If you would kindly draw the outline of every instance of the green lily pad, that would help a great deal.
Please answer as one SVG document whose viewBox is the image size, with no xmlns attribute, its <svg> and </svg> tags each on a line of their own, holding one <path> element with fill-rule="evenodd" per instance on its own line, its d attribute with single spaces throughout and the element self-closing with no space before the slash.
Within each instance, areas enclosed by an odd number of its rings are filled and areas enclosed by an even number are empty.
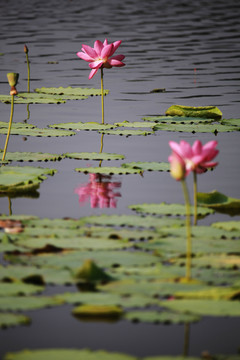
<svg viewBox="0 0 240 360">
<path fill-rule="evenodd" d="M 214 121 L 213 119 L 206 119 L 201 117 L 197 117 L 177 116 L 166 116 L 161 115 L 157 116 L 154 116 L 144 117 L 143 120 L 146 121 L 154 122 L 156 126 L 156 123 L 163 123 L 178 124 L 182 124 L 205 123 L 210 123 Z"/>
<path fill-rule="evenodd" d="M 73 95 L 82 97 L 83 96 L 100 96 L 101 94 L 101 89 L 88 88 L 72 87 L 68 86 L 70 87 L 52 87 L 46 88 L 48 87 L 36 88 L 34 92 L 47 94 L 62 95 L 66 96 L 69 95 Z M 105 89 L 104 91 L 104 95 L 107 95 L 109 92 L 110 91 Z"/>
<path fill-rule="evenodd" d="M 57 129 L 61 129 L 78 130 L 101 130 L 112 129 L 116 127 L 116 126 L 109 124 L 103 124 L 95 122 L 77 122 L 75 123 L 61 123 L 50 125 L 49 126 L 49 127 Z"/>
<path fill-rule="evenodd" d="M 138 161 L 140 162 L 135 162 L 125 163 L 121 165 L 122 167 L 127 168 L 140 169 L 144 171 L 168 171 L 170 170 L 170 166 L 169 163 L 163 162 L 142 162 Z"/>
<path fill-rule="evenodd" d="M 63 300 L 54 297 L 38 296 L 6 296 L 4 297 L 0 297 L 0 311 L 17 311 L 34 310 L 49 307 L 62 305 L 64 303 Z"/>
<path fill-rule="evenodd" d="M 238 301 L 218 300 L 173 300 L 169 301 L 162 301 L 161 304 L 162 306 L 175 311 L 188 314 L 194 314 L 208 316 L 240 316 L 240 305 Z"/>
<path fill-rule="evenodd" d="M 114 125 L 116 125 L 118 127 L 137 128 L 153 128 L 156 124 L 153 122 L 145 123 L 147 122 L 136 122 L 122 121 L 124 122 L 114 123 Z"/>
<path fill-rule="evenodd" d="M 121 160 L 125 158 L 125 156 L 120 154 L 110 153 L 105 153 L 87 152 L 82 152 L 80 153 L 65 153 L 64 156 L 68 158 L 70 158 L 82 160 Z"/>
<path fill-rule="evenodd" d="M 227 213 L 231 215 L 236 215 L 240 214 L 240 199 L 235 199 L 227 196 L 215 190 L 209 193 L 198 193 L 197 196 L 197 200 L 199 205 L 205 207 L 211 208 L 219 212 L 222 212 Z"/>
<path fill-rule="evenodd" d="M 76 134 L 75 132 L 66 130 L 62 130 L 45 128 L 40 129 L 42 128 L 33 127 L 31 128 L 26 126 L 24 129 L 24 127 L 18 128 L 12 127 L 11 130 L 11 135 L 31 136 L 40 137 L 50 137 L 71 136 Z M 0 128 L 0 134 L 7 134 L 7 128 Z"/>
<path fill-rule="evenodd" d="M 162 124 L 158 124 L 152 129 L 155 131 L 169 131 L 180 132 L 201 133 L 212 133 L 216 134 L 220 132 L 228 132 L 239 131 L 239 128 L 234 126 L 228 125 L 224 125 L 215 123 L 209 124 L 171 124 L 165 123 L 167 124 L 160 123 Z"/>
<path fill-rule="evenodd" d="M 72 312 L 75 316 L 83 318 L 98 318 L 107 319 L 105 318 L 112 319 L 119 319 L 123 314 L 123 309 L 120 307 L 116 305 L 98 305 L 84 304 L 86 305 L 81 305 L 75 308 L 74 308 Z"/>
<path fill-rule="evenodd" d="M 122 354 L 104 351 L 105 350 L 92 351 L 87 349 L 85 350 L 66 349 L 62 348 L 60 349 L 56 349 L 28 350 L 24 350 L 19 352 L 13 353 L 7 353 L 4 358 L 4 360 L 44 360 L 48 359 L 55 360 L 115 360 L 137 360 L 137 358 L 129 355 Z"/>
<path fill-rule="evenodd" d="M 240 221 L 227 221 L 225 222 L 216 222 L 211 225 L 215 228 L 217 228 L 224 229 L 228 231 L 240 231 Z"/>
<path fill-rule="evenodd" d="M 185 215 L 186 213 L 186 209 L 185 205 L 179 204 L 167 204 L 163 202 L 164 203 L 156 204 L 146 204 L 130 205 L 129 208 L 137 212 L 148 214 L 165 215 Z M 204 208 L 202 207 L 198 207 L 198 215 L 202 215 L 201 216 L 213 213 L 213 210 Z M 191 206 L 191 213 L 193 216 L 194 212 L 194 208 L 195 207 Z"/>
<path fill-rule="evenodd" d="M 46 103 L 51 103 L 52 100 L 61 103 L 65 103 L 67 99 L 68 100 L 83 100 L 88 98 L 88 96 L 73 95 L 61 94 L 51 94 L 41 93 L 34 92 L 36 93 L 18 93 L 18 97 L 27 99 L 28 100 L 33 100 L 34 103 L 38 103 L 39 100 L 40 104 L 43 99 Z"/>
<path fill-rule="evenodd" d="M 29 93 L 19 93 L 18 95 L 14 97 L 14 104 L 56 104 L 65 103 L 66 101 L 62 99 L 54 97 L 55 96 L 48 96 L 42 97 L 44 96 L 39 96 L 39 94 Z M 8 104 L 11 104 L 12 98 L 10 95 L 0 95 L 0 102 Z"/>
<path fill-rule="evenodd" d="M 39 292 L 41 292 L 45 289 L 41 286 L 37 286 L 29 284 L 21 283 L 0 283 L 0 297 L 18 295 L 24 295 L 33 294 Z"/>
<path fill-rule="evenodd" d="M 160 323 L 165 324 L 177 324 L 190 323 L 197 322 L 200 320 L 200 316 L 193 314 L 186 314 L 169 312 L 163 311 L 159 312 L 155 311 L 130 311 L 125 314 L 124 317 L 126 319 L 133 322 L 137 322 L 152 323 L 156 324 Z"/>
<path fill-rule="evenodd" d="M 60 160 L 65 157 L 64 155 L 54 154 L 38 152 L 7 152 L 5 158 L 8 161 L 16 161 L 20 162 L 27 161 L 25 162 L 42 161 L 55 161 Z M 0 153 L 2 152 L 0 149 Z"/>
<path fill-rule="evenodd" d="M 30 324 L 31 321 L 30 318 L 24 315 L 19 314 L 5 313 L 0 313 L 0 328 L 13 327 L 11 326 L 22 325 L 26 325 Z"/>
<path fill-rule="evenodd" d="M 145 136 L 150 135 L 154 133 L 153 131 L 135 130 L 103 130 L 98 132 L 109 135 L 114 135 L 127 136 Z"/>
<path fill-rule="evenodd" d="M 86 174 L 95 174 L 118 175 L 138 174 L 141 174 L 143 170 L 130 168 L 116 167 L 85 167 L 83 168 L 76 168 L 75 171 L 80 172 L 82 172 Z"/>
<path fill-rule="evenodd" d="M 221 124 L 226 125 L 230 125 L 240 127 L 240 119 L 222 119 L 220 122 Z"/>
<path fill-rule="evenodd" d="M 34 190 L 39 187 L 39 185 L 45 178 L 46 180 L 46 175 L 54 175 L 56 172 L 56 170 L 47 168 L 34 167 L 26 166 L 21 167 L 15 166 L 5 166 L 0 168 L 0 193 L 16 193 L 30 191 Z"/>
<path fill-rule="evenodd" d="M 210 118 L 215 119 L 217 120 L 222 118 L 222 112 L 215 106 L 204 106 L 196 107 L 177 105 L 172 105 L 165 111 L 166 115 L 175 116 L 186 116 L 193 117 Z"/>
<path fill-rule="evenodd" d="M 35 128 L 36 126 L 31 124 L 25 123 L 20 123 L 12 122 L 11 131 L 14 130 Z M 9 123 L 7 122 L 0 121 L 0 128 L 3 128 L 8 129 Z"/>
<path fill-rule="evenodd" d="M 234 270 L 240 266 L 240 256 L 238 255 L 225 254 L 221 254 L 217 253 L 219 254 L 214 254 L 204 255 L 200 257 L 194 258 L 194 266 L 197 267 L 204 268 L 209 268 L 211 267 L 217 269 L 225 269 Z M 175 262 L 175 264 L 183 264 L 183 261 L 178 259 L 172 260 L 174 259 L 171 260 Z"/>
</svg>

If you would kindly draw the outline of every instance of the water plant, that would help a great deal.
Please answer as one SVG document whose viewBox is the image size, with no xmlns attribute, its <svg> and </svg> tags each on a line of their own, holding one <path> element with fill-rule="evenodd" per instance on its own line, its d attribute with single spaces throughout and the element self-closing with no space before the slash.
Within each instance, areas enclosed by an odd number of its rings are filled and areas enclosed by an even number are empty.
<svg viewBox="0 0 240 360">
<path fill-rule="evenodd" d="M 91 69 L 89 76 L 90 80 L 96 74 L 99 69 L 101 69 L 101 96 L 102 102 L 101 100 L 102 106 L 102 124 L 104 124 L 104 98 L 103 75 L 103 68 L 121 67 L 126 65 L 121 61 L 126 57 L 121 54 L 112 56 L 121 44 L 121 40 L 116 41 L 113 43 L 108 44 L 108 40 L 106 38 L 103 44 L 100 40 L 96 40 L 93 48 L 87 45 L 82 44 L 82 48 L 80 52 L 77 52 L 77 56 L 82 59 L 88 62 Z"/>
<path fill-rule="evenodd" d="M 10 90 L 11 100 L 11 107 L 10 118 L 9 122 L 8 131 L 5 143 L 5 145 L 3 153 L 2 161 L 4 161 L 7 150 L 8 143 L 11 130 L 12 121 L 13 117 L 14 107 L 14 96 L 18 94 L 18 90 L 17 92 L 16 86 L 18 82 L 19 74 L 17 73 L 8 73 L 7 76 L 9 84 L 11 88 Z"/>
<path fill-rule="evenodd" d="M 30 67 L 28 54 L 29 50 L 26 44 L 24 46 L 24 51 L 26 55 L 27 66 L 28 72 L 28 94 L 30 91 Z"/>
</svg>

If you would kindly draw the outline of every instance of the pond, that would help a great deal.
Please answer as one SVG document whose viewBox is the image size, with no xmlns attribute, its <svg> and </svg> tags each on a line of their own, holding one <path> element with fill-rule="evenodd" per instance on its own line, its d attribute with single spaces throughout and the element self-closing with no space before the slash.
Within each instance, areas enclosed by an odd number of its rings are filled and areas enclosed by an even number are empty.
<svg viewBox="0 0 240 360">
<path fill-rule="evenodd" d="M 215 139 L 218 143 L 217 167 L 198 177 L 198 192 L 208 193 L 214 190 L 238 200 L 240 196 L 239 124 L 230 132 L 188 131 L 187 126 L 175 131 L 151 128 L 146 125 L 163 115 L 171 105 L 198 106 L 216 106 L 222 113 L 222 119 L 239 119 L 240 68 L 239 59 L 240 46 L 239 3 L 233 0 L 226 1 L 124 0 L 120 2 L 107 0 L 89 2 L 73 0 L 12 1 L 1 2 L 0 95 L 9 95 L 6 73 L 19 72 L 18 92 L 26 92 L 28 76 L 24 44 L 29 48 L 31 94 L 35 89 L 63 87 L 99 89 L 98 96 L 91 96 L 81 100 L 67 100 L 63 103 L 15 103 L 12 121 L 42 129 L 62 128 L 62 123 L 102 123 L 100 69 L 90 81 L 88 64 L 76 55 L 85 43 L 93 48 L 94 40 L 123 41 L 115 54 L 125 54 L 124 67 L 104 69 L 104 88 L 110 92 L 104 97 L 105 124 L 143 122 L 135 128 L 119 127 L 121 134 L 92 130 L 73 130 L 73 136 L 33 136 L 27 133 L 11 134 L 8 145 L 8 153 L 23 152 L 56 154 L 57 161 L 21 161 L 21 157 L 1 167 L 20 166 L 40 167 L 53 174 L 46 174 L 36 192 L 14 195 L 1 194 L 0 219 L 17 218 L 25 225 L 23 234 L 5 234 L 2 228 L 0 234 L 0 315 L 8 313 L 26 316 L 22 323 L 12 327 L 0 325 L 0 357 L 7 359 L 35 359 L 34 353 L 17 354 L 26 349 L 62 349 L 62 355 L 70 359 L 86 359 L 87 353 L 64 353 L 63 349 L 92 350 L 90 359 L 139 359 L 156 359 L 162 355 L 199 357 L 204 353 L 238 356 L 240 319 L 239 300 L 239 211 L 231 215 L 222 211 L 213 211 L 206 216 L 200 216 L 197 223 L 204 231 L 196 230 L 194 244 L 196 252 L 193 258 L 193 275 L 201 284 L 191 284 L 194 298 L 186 298 L 187 287 L 178 280 L 184 277 L 185 213 L 170 213 L 165 209 L 136 210 L 137 206 L 152 204 L 185 204 L 180 184 L 172 178 L 167 168 L 158 172 L 152 166 L 157 163 L 167 163 L 171 151 L 168 141 L 186 141 L 193 144 L 198 138 L 203 144 Z M 97 283 L 94 293 L 70 276 L 92 257 L 105 273 L 122 283 L 114 289 L 115 282 Z M 71 313 L 81 303 L 93 305 L 122 305 L 127 314 L 113 319 L 85 318 Z M 128 174 L 119 174 L 89 175 L 89 167 L 114 167 L 125 169 L 122 165 L 137 162 L 148 167 L 143 173 L 138 169 Z M 173 307 L 181 296 L 187 301 L 206 306 L 204 310 L 181 311 L 177 308 L 168 308 L 168 316 L 164 321 L 158 317 L 167 300 L 171 299 Z M 226 310 L 226 317 L 211 310 L 218 299 L 227 306 L 231 299 L 232 313 Z M 9 122 L 10 104 L 0 102 L 1 122 Z M 193 177 L 191 173 L 186 179 L 191 202 Z M 109 154 L 105 159 L 91 158 L 90 153 Z M 159 241 L 159 236 L 170 238 L 164 249 Z M 206 287 L 214 287 L 217 294 L 209 298 Z M 0 132 L 0 148 L 4 147 L 6 133 Z M 100 200 L 92 197 L 96 187 L 100 188 Z M 234 221 L 233 233 L 226 233 L 229 222 Z M 65 154 L 89 153 L 79 159 Z M 55 353 L 43 353 L 43 358 L 54 358 Z M 49 300 L 45 305 L 36 305 L 35 301 Z M 189 317 L 172 318 L 176 314 Z M 208 295 L 196 295 L 197 290 Z M 138 314 L 146 312 L 147 319 Z M 123 354 L 119 358 L 111 352 Z M 177 289 L 168 284 L 177 283 Z M 100 349 L 108 352 L 102 356 Z M 110 154 L 122 155 L 111 158 Z M 135 256 L 139 254 L 139 264 Z"/>
</svg>

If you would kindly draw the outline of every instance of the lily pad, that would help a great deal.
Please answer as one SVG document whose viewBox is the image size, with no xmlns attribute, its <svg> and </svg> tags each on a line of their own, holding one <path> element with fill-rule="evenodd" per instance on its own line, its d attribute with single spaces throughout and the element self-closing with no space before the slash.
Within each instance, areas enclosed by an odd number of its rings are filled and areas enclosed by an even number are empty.
<svg viewBox="0 0 240 360">
<path fill-rule="evenodd" d="M 95 318 L 107 319 L 105 318 L 112 319 L 119 319 L 123 314 L 123 309 L 120 307 L 116 305 L 92 305 L 87 304 L 85 305 L 81 305 L 73 309 L 72 314 L 78 317 L 85 318 Z"/>
<path fill-rule="evenodd" d="M 153 128 L 156 124 L 153 122 L 148 122 L 150 123 L 144 122 L 136 122 L 122 121 L 124 122 L 114 123 L 114 125 L 116 125 L 118 127 L 136 128 Z"/>
<path fill-rule="evenodd" d="M 215 228 L 217 228 L 224 229 L 228 231 L 240 231 L 240 221 L 227 221 L 225 222 L 216 222 L 211 225 Z"/>
<path fill-rule="evenodd" d="M 103 130 L 98 132 L 109 135 L 114 135 L 127 136 L 145 136 L 153 134 L 155 132 L 150 131 L 138 130 Z"/>
<path fill-rule="evenodd" d="M 193 314 L 186 314 L 170 312 L 163 311 L 159 312 L 155 311 L 130 311 L 125 314 L 124 317 L 126 319 L 133 322 L 140 322 L 149 323 L 160 324 L 158 323 L 167 324 L 177 324 L 190 323 L 197 322 L 200 320 L 200 316 Z"/>
<path fill-rule="evenodd" d="M 144 117 L 143 120 L 146 121 L 154 122 L 156 126 L 156 123 L 163 123 L 178 124 L 182 124 L 205 123 L 210 123 L 214 121 L 213 119 L 206 119 L 201 117 L 197 117 L 177 116 L 166 116 L 161 115 L 157 116 L 154 116 Z"/>
<path fill-rule="evenodd" d="M 25 129 L 34 128 L 37 126 L 30 124 L 26 123 L 22 123 L 18 122 L 19 123 L 13 122 L 12 121 L 11 132 L 12 130 L 21 129 Z M 4 128 L 8 129 L 9 123 L 7 122 L 0 121 L 0 128 Z"/>
<path fill-rule="evenodd" d="M 25 126 L 27 127 L 15 128 L 16 127 L 11 128 L 11 135 L 31 136 L 40 137 L 50 137 L 71 136 L 76 134 L 75 132 L 66 130 L 62 130 L 45 128 L 41 128 L 33 127 L 32 128 Z M 0 128 L 0 134 L 7 134 L 7 128 Z"/>
<path fill-rule="evenodd" d="M 138 169 L 129 168 L 117 167 L 86 167 L 84 168 L 76 168 L 75 171 L 80 172 L 82 172 L 86 174 L 98 174 L 115 175 L 119 175 L 138 174 L 142 174 L 142 170 Z"/>
<path fill-rule="evenodd" d="M 24 315 L 19 314 L 7 313 L 0 313 L 0 328 L 13 327 L 11 326 L 22 325 L 26 325 L 30 324 L 31 321 L 30 318 Z"/>
<path fill-rule="evenodd" d="M 238 301 L 218 300 L 173 300 L 169 301 L 165 301 L 161 302 L 162 306 L 175 311 L 188 314 L 194 314 L 207 316 L 240 316 L 240 305 Z"/>
<path fill-rule="evenodd" d="M 0 297 L 7 296 L 20 295 L 24 295 L 33 294 L 38 292 L 42 292 L 44 288 L 41 286 L 37 286 L 29 284 L 21 283 L 0 283 Z"/>
<path fill-rule="evenodd" d="M 0 168 L 0 193 L 16 193 L 30 191 L 34 190 L 39 187 L 39 185 L 45 178 L 46 180 L 46 175 L 54 175 L 56 172 L 56 170 L 47 168 L 34 167 L 26 166 L 21 167 L 13 166 L 5 166 Z"/>
<path fill-rule="evenodd" d="M 82 152 L 80 153 L 68 153 L 64 154 L 65 157 L 70 158 L 82 160 L 121 160 L 125 158 L 125 156 L 120 154 L 110 153 L 105 153 L 87 152 Z"/>
<path fill-rule="evenodd" d="M 222 119 L 220 122 L 221 124 L 226 125 L 230 125 L 240 127 L 240 119 Z"/>
<path fill-rule="evenodd" d="M 168 171 L 170 170 L 170 166 L 169 163 L 163 162 L 142 162 L 138 161 L 140 162 L 135 162 L 125 163 L 121 165 L 122 167 L 127 168 L 140 169 L 144 171 Z"/>
<path fill-rule="evenodd" d="M 88 96 L 73 95 L 61 94 L 51 94 L 41 93 L 34 92 L 36 93 L 18 93 L 17 97 L 18 96 L 20 98 L 24 98 L 28 100 L 33 100 L 34 103 L 42 102 L 42 100 L 46 102 L 47 103 L 51 103 L 52 99 L 53 101 L 57 101 L 60 103 L 65 103 L 67 99 L 68 100 L 83 100 L 88 98 Z"/>
<path fill-rule="evenodd" d="M 64 155 L 54 154 L 38 152 L 7 152 L 5 158 L 8 161 L 14 161 L 23 162 L 23 161 L 28 162 L 39 161 L 55 161 L 60 160 L 65 157 Z M 0 149 L 0 153 L 2 152 Z"/>
<path fill-rule="evenodd" d="M 211 208 L 219 212 L 227 213 L 231 215 L 236 215 L 240 214 L 240 199 L 237 199 L 229 197 L 215 190 L 209 193 L 198 193 L 197 196 L 197 200 L 199 205 L 205 207 Z"/>
<path fill-rule="evenodd" d="M 185 215 L 186 213 L 186 209 L 185 205 L 179 204 L 167 204 L 163 202 L 164 203 L 156 204 L 146 204 L 130 205 L 129 208 L 137 212 L 143 213 L 146 214 L 167 215 Z M 198 207 L 198 215 L 202 215 L 200 216 L 207 215 L 214 212 L 212 211 L 214 210 L 203 208 L 205 207 Z M 193 216 L 194 212 L 194 208 L 195 207 L 191 206 L 191 213 Z"/>
<path fill-rule="evenodd" d="M 215 119 L 217 120 L 222 118 L 222 112 L 215 106 L 204 106 L 196 107 L 177 105 L 172 105 L 165 111 L 166 115 L 175 116 L 186 116 L 193 117 L 210 118 Z"/>
<path fill-rule="evenodd" d="M 48 94 L 63 95 L 65 96 L 70 95 L 81 96 L 79 97 L 86 96 L 100 96 L 101 94 L 101 89 L 88 88 L 72 87 L 68 86 L 70 87 L 49 87 L 36 88 L 34 92 Z M 110 91 L 105 89 L 104 91 L 104 95 L 108 94 L 109 92 Z"/>
<path fill-rule="evenodd" d="M 56 349 L 28 350 L 24 350 L 19 352 L 13 353 L 7 353 L 3 360 L 44 360 L 48 359 L 55 360 L 115 360 L 137 360 L 137 358 L 132 356 L 118 353 L 108 352 L 103 350 L 93 351 L 87 349 L 83 350 L 67 349 L 62 348 L 60 349 Z"/>
<path fill-rule="evenodd" d="M 49 127 L 57 129 L 61 129 L 78 130 L 101 130 L 112 129 L 116 127 L 116 126 L 109 124 L 102 124 L 95 122 L 78 122 L 76 123 L 61 123 L 50 125 L 49 126 Z"/>
<path fill-rule="evenodd" d="M 234 126 L 228 125 L 224 125 L 215 123 L 209 124 L 171 124 L 165 123 L 167 124 L 160 123 L 162 124 L 158 124 L 152 129 L 155 131 L 169 131 L 180 132 L 201 133 L 212 133 L 216 134 L 220 132 L 228 132 L 239 131 L 239 128 Z"/>
<path fill-rule="evenodd" d="M 66 101 L 62 99 L 51 96 L 47 96 L 43 97 L 44 96 L 39 96 L 39 94 L 29 93 L 19 93 L 18 95 L 14 97 L 14 103 L 17 104 L 56 104 L 65 103 Z M 6 103 L 7 104 L 11 104 L 11 96 L 9 95 L 0 95 L 0 102 Z"/>
<path fill-rule="evenodd" d="M 64 304 L 63 300 L 52 297 L 40 296 L 6 296 L 4 297 L 0 297 L 0 311 L 16 311 L 33 310 L 54 306 L 58 306 Z"/>
</svg>

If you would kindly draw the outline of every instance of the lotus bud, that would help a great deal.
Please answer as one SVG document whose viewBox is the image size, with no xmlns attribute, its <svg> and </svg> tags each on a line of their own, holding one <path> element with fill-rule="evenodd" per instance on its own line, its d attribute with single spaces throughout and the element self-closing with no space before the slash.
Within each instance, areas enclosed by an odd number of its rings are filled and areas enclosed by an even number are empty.
<svg viewBox="0 0 240 360">
<path fill-rule="evenodd" d="M 27 55 L 28 54 L 28 50 L 29 52 L 27 45 L 24 45 L 24 51 Z"/>
<path fill-rule="evenodd" d="M 186 170 L 184 161 L 175 153 L 173 153 L 170 157 L 170 171 L 171 175 L 175 180 L 179 181 L 184 179 L 186 175 Z"/>
<path fill-rule="evenodd" d="M 9 84 L 11 87 L 15 87 L 16 86 L 18 82 L 19 74 L 17 73 L 8 73 L 7 76 Z"/>
</svg>

